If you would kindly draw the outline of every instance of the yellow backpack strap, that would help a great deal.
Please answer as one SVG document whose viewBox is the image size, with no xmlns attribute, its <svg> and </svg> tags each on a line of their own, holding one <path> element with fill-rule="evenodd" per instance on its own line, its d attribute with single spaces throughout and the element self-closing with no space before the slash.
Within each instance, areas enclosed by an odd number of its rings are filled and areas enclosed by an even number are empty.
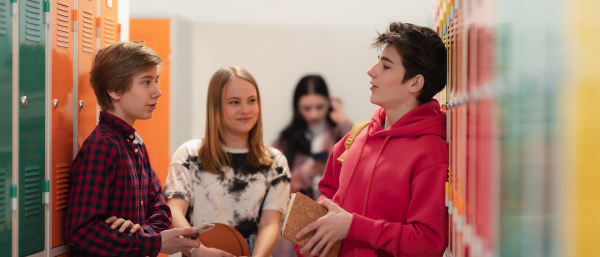
<svg viewBox="0 0 600 257">
<path fill-rule="evenodd" d="M 361 130 L 369 124 L 369 121 L 357 121 L 353 126 L 348 137 L 347 138 L 345 142 L 345 146 L 346 150 L 337 158 L 338 163 L 341 164 L 343 163 L 345 156 L 348 150 L 352 144 L 355 138 L 360 132 Z"/>
</svg>

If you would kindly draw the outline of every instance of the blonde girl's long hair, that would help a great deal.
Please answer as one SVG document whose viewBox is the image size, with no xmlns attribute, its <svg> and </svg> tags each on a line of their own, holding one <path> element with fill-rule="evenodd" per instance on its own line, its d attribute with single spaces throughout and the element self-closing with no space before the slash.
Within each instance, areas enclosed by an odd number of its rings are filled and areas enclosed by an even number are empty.
<svg viewBox="0 0 600 257">
<path fill-rule="evenodd" d="M 230 159 L 224 148 L 224 137 L 223 133 L 225 129 L 222 117 L 223 92 L 226 83 L 235 77 L 243 79 L 251 83 L 256 89 L 259 108 L 259 114 L 256 123 L 249 133 L 248 142 L 249 149 L 247 158 L 250 165 L 255 167 L 272 165 L 273 161 L 266 147 L 263 142 L 262 117 L 261 99 L 257 83 L 251 74 L 243 68 L 235 66 L 224 67 L 215 72 L 210 80 L 207 97 L 207 116 L 204 142 L 199 151 L 199 156 L 200 162 L 206 171 L 214 174 L 218 174 L 221 167 L 226 166 L 230 166 Z"/>
</svg>

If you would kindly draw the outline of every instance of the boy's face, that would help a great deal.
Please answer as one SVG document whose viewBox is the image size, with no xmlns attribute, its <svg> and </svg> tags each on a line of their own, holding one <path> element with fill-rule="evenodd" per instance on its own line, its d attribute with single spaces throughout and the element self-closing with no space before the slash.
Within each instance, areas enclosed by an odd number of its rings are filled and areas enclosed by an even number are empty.
<svg viewBox="0 0 600 257">
<path fill-rule="evenodd" d="M 108 112 L 122 119 L 130 125 L 132 126 L 137 119 L 141 119 L 143 120 L 151 118 L 158 102 L 158 99 L 162 94 L 157 85 L 159 76 L 158 73 L 158 66 L 157 66 L 141 71 L 132 75 L 132 84 L 130 89 L 121 95 L 119 95 L 114 92 L 109 92 L 114 106 L 114 109 Z"/>
<path fill-rule="evenodd" d="M 402 83 L 405 73 L 405 69 L 402 64 L 400 55 L 396 49 L 391 45 L 387 44 L 381 53 L 378 58 L 378 60 L 367 73 L 371 78 L 371 88 L 372 93 L 370 99 L 372 103 L 380 106 L 385 109 L 398 107 L 398 106 L 408 102 L 410 98 L 416 98 L 408 92 L 408 87 L 412 82 L 412 78 Z"/>
</svg>

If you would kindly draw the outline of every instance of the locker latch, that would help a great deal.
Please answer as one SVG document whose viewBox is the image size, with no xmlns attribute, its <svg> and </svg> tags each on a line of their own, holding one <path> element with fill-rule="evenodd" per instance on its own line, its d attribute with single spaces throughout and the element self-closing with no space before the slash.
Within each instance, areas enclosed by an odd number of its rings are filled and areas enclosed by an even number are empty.
<svg viewBox="0 0 600 257">
<path fill-rule="evenodd" d="M 71 12 L 71 16 L 72 26 L 71 31 L 73 32 L 77 31 L 77 22 L 78 18 L 77 9 L 72 9 Z"/>
<path fill-rule="evenodd" d="M 49 192 L 49 180 L 45 180 L 44 183 L 43 189 L 44 195 L 44 204 L 49 204 L 50 197 Z"/>
<path fill-rule="evenodd" d="M 49 13 L 50 9 L 50 5 L 49 1 L 44 1 L 43 4 L 43 10 L 45 18 L 45 24 L 49 24 L 50 22 L 50 15 Z"/>
<path fill-rule="evenodd" d="M 100 29 L 101 31 L 101 17 L 97 17 L 96 19 L 96 23 L 97 33 L 96 33 L 98 41 L 98 45 L 100 42 L 101 34 Z"/>
<path fill-rule="evenodd" d="M 12 16 L 15 16 L 17 13 L 17 0 L 10 0 L 10 2 L 12 6 Z"/>
<path fill-rule="evenodd" d="M 17 197 L 17 185 L 11 185 L 10 196 L 12 204 L 11 203 L 11 208 L 13 211 L 17 211 L 18 204 Z"/>
</svg>

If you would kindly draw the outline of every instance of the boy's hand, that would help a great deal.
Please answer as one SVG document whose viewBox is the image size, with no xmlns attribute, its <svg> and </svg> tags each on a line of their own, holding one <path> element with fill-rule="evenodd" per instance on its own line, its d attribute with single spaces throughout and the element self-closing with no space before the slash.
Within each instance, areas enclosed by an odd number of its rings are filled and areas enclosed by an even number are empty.
<svg viewBox="0 0 600 257">
<path fill-rule="evenodd" d="M 116 216 L 112 216 L 103 221 L 107 224 L 108 224 L 112 223 L 111 228 L 112 229 L 116 229 L 120 226 L 119 232 L 123 233 L 124 232 L 131 226 L 131 230 L 128 231 L 132 233 L 138 232 L 142 234 L 144 234 L 143 230 L 139 224 L 135 224 L 131 221 L 129 220 L 125 220 L 122 218 L 117 218 Z"/>
<path fill-rule="evenodd" d="M 187 253 L 186 250 L 189 252 L 190 248 L 199 248 L 201 244 L 200 244 L 199 240 L 192 239 L 183 237 L 183 235 L 191 234 L 195 232 L 197 228 L 191 227 L 186 228 L 176 228 L 165 230 L 161 232 L 161 247 L 160 252 L 170 255 L 178 252 L 182 252 Z"/>
<path fill-rule="evenodd" d="M 301 254 L 306 254 L 309 256 L 316 256 L 322 248 L 323 250 L 321 256 L 326 256 L 333 245 L 347 236 L 352 219 L 352 215 L 336 204 L 329 200 L 326 199 L 319 203 L 328 209 L 328 213 L 314 222 L 308 225 L 299 231 L 296 236 L 297 239 L 301 238 L 307 233 L 311 231 L 316 230 L 315 234 L 300 251 Z"/>
</svg>

